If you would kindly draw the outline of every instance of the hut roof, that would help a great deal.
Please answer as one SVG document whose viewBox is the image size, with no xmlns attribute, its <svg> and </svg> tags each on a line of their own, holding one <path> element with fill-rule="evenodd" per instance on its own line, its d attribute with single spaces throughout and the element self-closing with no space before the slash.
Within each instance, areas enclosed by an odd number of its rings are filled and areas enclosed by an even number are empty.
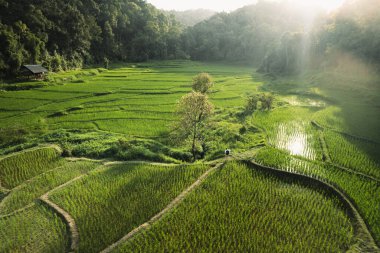
<svg viewBox="0 0 380 253">
<path fill-rule="evenodd" d="M 48 70 L 40 65 L 24 65 L 23 68 L 29 71 L 34 74 L 38 74 L 47 73 L 48 71 Z"/>
</svg>

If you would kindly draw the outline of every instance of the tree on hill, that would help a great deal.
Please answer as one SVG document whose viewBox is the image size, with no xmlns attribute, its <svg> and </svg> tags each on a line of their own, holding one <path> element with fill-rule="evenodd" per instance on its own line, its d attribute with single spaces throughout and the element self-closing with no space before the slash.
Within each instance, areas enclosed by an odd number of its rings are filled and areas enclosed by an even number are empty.
<svg viewBox="0 0 380 253">
<path fill-rule="evenodd" d="M 352 54 L 368 63 L 380 66 L 380 1 L 376 0 L 353 0 L 345 2 L 341 8 L 328 20 L 326 25 L 319 32 L 317 38 L 319 39 L 318 44 L 319 54 L 326 54 L 333 53 L 337 50 Z"/>
<path fill-rule="evenodd" d="M 191 152 L 193 156 L 194 162 L 197 158 L 197 146 L 201 146 L 204 147 L 204 131 L 207 124 L 207 121 L 212 114 L 213 110 L 213 105 L 208 101 L 208 96 L 199 92 L 193 91 L 192 92 L 182 97 L 179 102 L 177 106 L 177 112 L 179 119 L 175 126 L 177 138 L 182 141 L 188 140 L 191 144 Z"/>
<path fill-rule="evenodd" d="M 252 95 L 247 98 L 247 99 L 245 107 L 245 114 L 251 114 L 255 112 L 257 110 L 258 106 L 259 99 L 257 95 Z"/>
<path fill-rule="evenodd" d="M 274 96 L 271 94 L 262 94 L 259 99 L 259 100 L 261 103 L 261 109 L 264 110 L 270 110 L 272 107 L 274 99 Z"/>
</svg>

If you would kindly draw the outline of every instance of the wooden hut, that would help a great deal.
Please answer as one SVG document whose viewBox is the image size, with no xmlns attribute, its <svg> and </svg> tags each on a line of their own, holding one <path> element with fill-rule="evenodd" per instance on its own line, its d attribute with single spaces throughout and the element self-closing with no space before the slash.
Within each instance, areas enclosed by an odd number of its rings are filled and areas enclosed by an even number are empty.
<svg viewBox="0 0 380 253">
<path fill-rule="evenodd" d="M 30 78 L 36 79 L 40 79 L 44 77 L 44 75 L 48 73 L 48 70 L 40 65 L 23 65 L 20 71 L 23 76 Z"/>
</svg>

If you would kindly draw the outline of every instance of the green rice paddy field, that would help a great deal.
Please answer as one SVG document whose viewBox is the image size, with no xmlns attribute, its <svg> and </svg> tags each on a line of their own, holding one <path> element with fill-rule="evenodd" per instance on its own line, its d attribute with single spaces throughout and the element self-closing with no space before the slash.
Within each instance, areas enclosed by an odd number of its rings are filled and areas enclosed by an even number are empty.
<svg viewBox="0 0 380 253">
<path fill-rule="evenodd" d="M 363 89 L 348 85 L 332 85 L 319 76 L 310 75 L 295 79 L 274 80 L 256 73 L 250 66 L 186 61 L 163 61 L 138 64 L 115 65 L 109 70 L 97 68 L 50 74 L 48 80 L 32 82 L 37 89 L 0 92 L 0 252 L 68 252 L 73 238 L 65 218 L 42 200 L 44 195 L 68 214 L 75 222 L 80 237 L 76 252 L 99 252 L 105 249 L 116 252 L 353 252 L 379 251 L 375 244 L 380 245 L 380 89 L 362 82 Z M 206 133 L 208 149 L 204 161 L 188 164 L 188 147 L 175 145 L 170 139 L 171 126 L 176 119 L 175 110 L 177 101 L 191 90 L 192 77 L 201 72 L 208 72 L 213 76 L 214 84 L 209 96 L 216 109 Z M 356 231 L 357 225 L 342 201 L 322 187 L 316 187 L 290 177 L 283 178 L 247 165 L 248 161 L 311 177 L 334 186 L 348 198 L 357 210 L 375 243 Z M 264 111 L 258 110 L 251 115 L 242 114 L 247 96 L 271 91 L 275 97 L 273 109 Z M 114 247 L 107 248 L 155 216 L 205 173 L 205 179 L 159 219 Z M 232 149 L 231 161 L 224 161 L 223 152 L 226 147 Z M 215 162 L 225 163 L 211 172 Z"/>
</svg>

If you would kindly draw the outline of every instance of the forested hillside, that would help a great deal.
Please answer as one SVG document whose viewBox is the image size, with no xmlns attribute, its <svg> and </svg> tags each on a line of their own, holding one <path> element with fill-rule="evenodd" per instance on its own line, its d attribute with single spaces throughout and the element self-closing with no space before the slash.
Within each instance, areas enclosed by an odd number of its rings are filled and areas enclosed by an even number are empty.
<svg viewBox="0 0 380 253">
<path fill-rule="evenodd" d="M 84 62 L 89 64 L 103 62 L 105 57 L 112 60 L 137 61 L 152 59 L 164 59 L 169 57 L 174 58 L 179 56 L 179 44 L 180 28 L 176 20 L 168 15 L 166 15 L 151 5 L 142 0 L 72 0 L 68 1 L 62 0 L 51 1 L 47 0 L 21 0 L 17 1 L 0 0 L 0 73 L 4 75 L 14 74 L 22 64 L 33 63 L 41 63 L 46 67 L 54 71 L 82 66 Z"/>
<path fill-rule="evenodd" d="M 380 63 L 380 0 L 355 0 L 348 1 L 338 10 L 329 14 L 321 10 L 317 12 L 313 6 L 308 6 L 309 9 L 301 9 L 287 3 L 277 3 L 261 1 L 255 5 L 247 6 L 229 14 L 221 13 L 204 22 L 198 24 L 188 29 L 185 33 L 185 48 L 193 59 L 202 60 L 212 60 L 247 61 L 257 64 L 262 64 L 261 71 L 279 74 L 284 73 L 293 73 L 310 64 L 319 65 L 329 56 L 338 50 L 351 53 L 355 56 L 370 63 Z"/>
<path fill-rule="evenodd" d="M 259 63 L 265 57 L 266 52 L 277 45 L 284 31 L 296 31 L 302 29 L 302 13 L 284 4 L 265 2 L 262 1 L 255 5 L 247 6 L 230 13 L 221 13 L 208 20 L 188 29 L 185 34 L 187 43 L 186 48 L 192 58 L 199 60 L 255 60 Z"/>
<path fill-rule="evenodd" d="M 259 1 L 256 5 L 247 6 L 230 13 L 219 13 L 202 22 L 196 23 L 213 14 L 209 12 L 164 12 L 142 0 L 73 0 L 69 1 L 25 0 L 14 1 L 0 0 L 0 72 L 2 76 L 14 75 L 22 64 L 40 63 L 52 71 L 80 67 L 84 64 L 102 63 L 110 61 L 143 61 L 151 59 L 175 59 L 189 57 L 194 60 L 212 60 L 245 61 L 260 67 L 261 71 L 274 74 L 293 74 L 303 68 L 318 67 L 332 61 L 329 57 L 343 51 L 371 64 L 380 64 L 380 0 L 358 0 L 348 1 L 339 9 L 329 14 L 321 10 L 317 12 L 314 7 L 300 8 L 285 2 L 275 2 Z M 185 29 L 180 27 L 197 23 Z"/>
</svg>

